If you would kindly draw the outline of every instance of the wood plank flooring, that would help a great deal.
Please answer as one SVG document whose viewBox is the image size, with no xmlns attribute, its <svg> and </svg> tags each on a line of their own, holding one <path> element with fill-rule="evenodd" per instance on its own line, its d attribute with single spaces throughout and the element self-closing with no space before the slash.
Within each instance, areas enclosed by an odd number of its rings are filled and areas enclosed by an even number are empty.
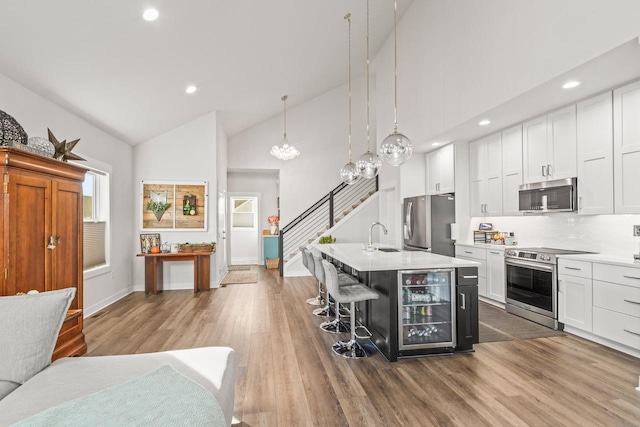
<svg viewBox="0 0 640 427">
<path fill-rule="evenodd" d="M 321 319 L 311 314 L 312 307 L 303 302 L 317 291 L 317 285 L 309 278 L 279 278 L 277 271 L 260 268 L 258 284 L 231 285 L 195 295 L 190 291 L 168 291 L 156 296 L 133 293 L 85 322 L 85 332 L 90 355 L 127 354 L 206 346 L 230 346 L 236 350 L 240 359 L 235 401 L 235 417 L 241 426 L 504 426 L 625 426 L 640 425 L 640 392 L 635 390 L 640 372 L 640 360 L 571 335 L 547 338 L 493 342 L 476 345 L 474 353 L 403 360 L 390 364 L 379 354 L 366 360 L 352 361 L 334 355 L 329 347 L 338 337 L 318 330 Z"/>
</svg>

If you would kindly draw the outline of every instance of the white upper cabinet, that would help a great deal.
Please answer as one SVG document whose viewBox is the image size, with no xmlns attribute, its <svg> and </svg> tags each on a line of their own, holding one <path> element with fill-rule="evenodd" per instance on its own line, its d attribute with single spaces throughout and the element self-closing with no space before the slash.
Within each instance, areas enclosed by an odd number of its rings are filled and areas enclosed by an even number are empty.
<svg viewBox="0 0 640 427">
<path fill-rule="evenodd" d="M 544 168 L 547 164 L 547 118 L 544 116 L 523 123 L 523 153 L 524 159 L 523 163 L 524 183 L 540 182 L 546 179 Z"/>
<path fill-rule="evenodd" d="M 427 153 L 426 156 L 426 166 L 427 170 L 426 177 L 426 186 L 428 195 L 451 193 L 455 192 L 455 182 L 454 178 L 455 172 L 454 147 L 453 143 L 441 148 L 441 149 Z"/>
<path fill-rule="evenodd" d="M 548 150 L 549 158 L 546 172 L 548 179 L 560 179 L 577 177 L 577 161 L 576 146 L 577 142 L 576 115 L 576 106 L 572 105 L 547 115 L 547 124 Z"/>
<path fill-rule="evenodd" d="M 544 116 L 523 123 L 523 152 L 524 160 L 523 164 L 524 182 L 528 183 L 539 182 L 547 180 L 573 177 L 577 176 L 576 151 L 576 106 L 572 105 Z"/>
<path fill-rule="evenodd" d="M 614 177 L 615 199 L 615 213 L 629 214 L 634 213 L 640 213 L 640 191 L 638 187 L 640 182 L 640 81 L 614 90 Z"/>
<path fill-rule="evenodd" d="M 502 215 L 502 138 L 500 132 L 469 144 L 470 168 L 470 212 L 471 216 L 497 216 Z"/>
<path fill-rule="evenodd" d="M 578 164 L 578 214 L 612 214 L 614 210 L 613 161 L 613 129 L 612 92 L 608 92 L 601 95 L 588 99 L 577 104 L 577 142 Z"/>
<path fill-rule="evenodd" d="M 517 125 L 502 132 L 502 183 L 503 215 L 520 215 L 519 208 L 519 186 L 523 183 L 522 160 L 522 125 Z"/>
</svg>

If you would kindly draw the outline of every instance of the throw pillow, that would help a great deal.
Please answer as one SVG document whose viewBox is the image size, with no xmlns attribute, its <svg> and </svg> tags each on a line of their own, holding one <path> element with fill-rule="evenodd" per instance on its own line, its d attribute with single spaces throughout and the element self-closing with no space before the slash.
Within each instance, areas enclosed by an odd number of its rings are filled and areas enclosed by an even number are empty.
<svg viewBox="0 0 640 427">
<path fill-rule="evenodd" d="M 50 364 L 52 355 L 60 329 L 76 292 L 74 287 L 61 290 L 46 292 L 40 294 L 0 297 L 0 400 Z"/>
</svg>

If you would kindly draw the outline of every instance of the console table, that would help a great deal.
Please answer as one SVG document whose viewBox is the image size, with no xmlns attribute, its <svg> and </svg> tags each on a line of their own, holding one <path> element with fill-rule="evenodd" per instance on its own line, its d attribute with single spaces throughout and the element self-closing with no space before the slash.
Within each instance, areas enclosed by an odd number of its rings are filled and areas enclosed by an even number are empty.
<svg viewBox="0 0 640 427">
<path fill-rule="evenodd" d="M 194 293 L 201 291 L 210 291 L 210 257 L 213 252 L 202 252 L 180 253 L 175 254 L 171 253 L 143 254 L 136 255 L 145 258 L 145 293 L 157 294 L 163 291 L 163 262 L 176 261 L 194 261 Z"/>
</svg>

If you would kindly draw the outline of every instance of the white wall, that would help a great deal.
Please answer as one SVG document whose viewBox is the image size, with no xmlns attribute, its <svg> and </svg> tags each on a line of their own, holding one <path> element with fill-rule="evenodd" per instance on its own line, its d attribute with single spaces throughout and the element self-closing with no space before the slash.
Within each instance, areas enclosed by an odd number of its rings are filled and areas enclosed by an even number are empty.
<svg viewBox="0 0 640 427">
<path fill-rule="evenodd" d="M 234 171 L 229 171 L 227 175 L 228 182 L 227 187 L 229 192 L 252 193 L 260 193 L 260 205 L 259 207 L 261 215 L 258 219 L 258 226 L 261 230 L 270 228 L 270 223 L 266 220 L 268 216 L 277 214 L 278 210 L 277 206 L 278 188 L 278 170 L 273 171 L 250 172 Z"/>
<path fill-rule="evenodd" d="M 283 115 L 279 115 L 229 139 L 228 169 L 267 169 L 280 170 L 280 189 L 281 229 L 340 183 L 339 171 L 348 160 L 348 91 L 345 85 L 302 104 L 289 108 L 287 112 L 287 135 L 289 142 L 300 150 L 301 154 L 297 159 L 288 161 L 277 160 L 268 154 L 272 146 L 281 144 L 283 133 Z M 364 79 L 353 80 L 352 135 L 354 161 L 366 151 L 366 103 Z M 372 150 L 375 149 L 375 110 L 372 108 Z M 295 94 L 289 94 L 290 105 L 295 105 Z"/>
<path fill-rule="evenodd" d="M 135 224 L 135 230 L 130 241 L 131 246 L 136 252 L 140 251 L 137 236 L 140 232 L 140 215 L 142 207 L 141 192 L 141 180 L 149 180 L 174 182 L 185 181 L 208 181 L 207 231 L 160 231 L 162 241 L 176 243 L 217 241 L 217 178 L 216 139 L 218 131 L 216 112 L 202 116 L 184 125 L 136 146 L 134 150 L 134 172 L 135 204 L 129 219 Z M 193 264 L 186 262 L 172 262 L 164 264 L 164 289 L 193 289 Z M 134 285 L 136 290 L 144 290 L 144 260 L 137 257 L 134 267 Z M 219 281 L 216 256 L 211 258 L 211 286 L 216 285 Z"/>
<path fill-rule="evenodd" d="M 81 138 L 74 152 L 89 157 L 112 167 L 111 210 L 112 241 L 111 246 L 111 272 L 84 280 L 84 317 L 88 316 L 126 295 L 132 291 L 132 269 L 134 254 L 131 244 L 131 237 L 135 231 L 130 215 L 133 210 L 134 189 L 132 171 L 133 147 L 111 136 L 58 106 L 0 74 L 1 109 L 12 115 L 23 127 L 29 136 L 47 137 L 47 128 L 50 128 L 57 138 L 70 140 Z"/>
</svg>

